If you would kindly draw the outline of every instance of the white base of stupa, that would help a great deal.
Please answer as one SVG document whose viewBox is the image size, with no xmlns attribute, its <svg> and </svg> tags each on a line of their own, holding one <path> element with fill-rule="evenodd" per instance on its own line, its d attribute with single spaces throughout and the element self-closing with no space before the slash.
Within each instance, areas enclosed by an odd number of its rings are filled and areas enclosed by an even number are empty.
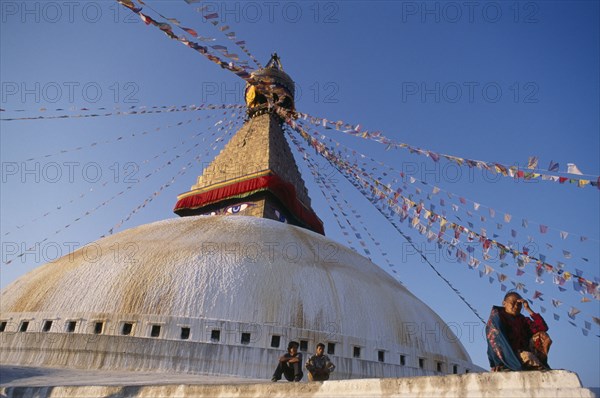
<svg viewBox="0 0 600 398">
<path fill-rule="evenodd" d="M 0 390 L 1 397 L 153 397 L 328 397 L 508 397 L 594 397 L 593 393 L 582 386 L 576 373 L 562 370 L 539 372 L 474 373 L 459 375 L 374 379 L 334 380 L 321 383 L 293 383 L 283 382 L 273 383 L 265 380 L 204 376 L 185 374 L 122 372 L 96 370 L 92 371 L 61 369 L 13 367 L 3 366 L 1 370 L 3 375 Z"/>
</svg>

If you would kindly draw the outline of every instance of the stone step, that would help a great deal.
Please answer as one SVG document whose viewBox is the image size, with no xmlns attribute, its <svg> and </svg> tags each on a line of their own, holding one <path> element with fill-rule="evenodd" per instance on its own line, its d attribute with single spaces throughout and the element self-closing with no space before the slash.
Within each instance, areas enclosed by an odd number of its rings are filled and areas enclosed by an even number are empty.
<svg viewBox="0 0 600 398">
<path fill-rule="evenodd" d="M 359 397 L 363 398 L 376 397 L 416 398 L 421 397 L 504 397 L 508 398 L 531 397 L 596 397 L 591 390 L 583 388 L 576 373 L 562 370 L 543 372 L 475 373 L 460 375 L 375 379 L 337 380 L 318 383 L 258 382 L 254 380 L 213 378 L 209 376 L 177 375 L 185 378 L 153 376 L 160 383 L 153 383 L 148 373 L 138 375 L 134 372 L 119 375 L 118 379 L 112 380 L 110 372 L 102 376 L 101 371 L 87 373 L 88 381 L 83 377 L 77 379 L 76 385 L 63 385 L 70 383 L 75 383 L 73 378 L 69 379 L 65 373 L 57 372 L 45 375 L 44 386 L 28 381 L 27 377 L 15 379 L 0 389 L 0 396 L 8 398 L 19 397 L 198 397 L 246 398 L 263 397 L 320 397 L 324 398 Z"/>
</svg>

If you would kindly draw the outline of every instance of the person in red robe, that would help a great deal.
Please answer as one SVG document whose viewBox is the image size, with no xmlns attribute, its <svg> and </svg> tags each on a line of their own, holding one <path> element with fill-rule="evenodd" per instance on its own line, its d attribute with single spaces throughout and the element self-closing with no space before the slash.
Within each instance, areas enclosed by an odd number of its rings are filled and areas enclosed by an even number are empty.
<svg viewBox="0 0 600 398">
<path fill-rule="evenodd" d="M 494 306 L 486 327 L 486 334 L 488 342 L 488 357 L 492 371 L 515 370 L 550 370 L 548 363 L 548 353 L 552 341 L 547 333 L 548 327 L 543 318 L 532 310 L 528 301 L 523 299 L 517 292 L 509 292 L 505 296 L 501 307 Z M 523 316 L 521 312 L 523 308 L 529 313 L 529 317 Z"/>
</svg>

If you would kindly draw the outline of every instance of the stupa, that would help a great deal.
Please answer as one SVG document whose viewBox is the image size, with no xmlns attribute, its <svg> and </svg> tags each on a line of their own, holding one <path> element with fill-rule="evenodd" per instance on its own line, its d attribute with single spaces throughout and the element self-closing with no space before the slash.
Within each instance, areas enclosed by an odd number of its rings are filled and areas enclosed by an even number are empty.
<svg viewBox="0 0 600 398">
<path fill-rule="evenodd" d="M 174 211 L 182 217 L 142 225 L 99 240 L 21 277 L 2 291 L 0 304 L 1 364 L 132 371 L 166 370 L 186 373 L 270 379 L 277 361 L 290 340 L 300 341 L 300 350 L 309 353 L 321 341 L 337 367 L 332 379 L 396 377 L 464 373 L 479 370 L 457 338 L 436 313 L 376 264 L 325 236 L 323 224 L 312 209 L 308 193 L 282 130 L 282 120 L 275 107 L 294 111 L 294 83 L 275 54 L 265 68 L 255 71 L 246 89 L 247 121 L 204 171 L 189 191 L 178 196 Z M 122 255 L 114 256 L 117 245 Z"/>
</svg>

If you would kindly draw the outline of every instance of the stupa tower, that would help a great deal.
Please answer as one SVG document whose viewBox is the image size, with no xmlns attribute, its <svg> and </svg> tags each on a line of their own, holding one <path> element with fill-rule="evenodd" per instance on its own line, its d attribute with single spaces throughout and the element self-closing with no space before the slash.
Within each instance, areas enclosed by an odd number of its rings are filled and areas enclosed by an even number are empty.
<svg viewBox="0 0 600 398">
<path fill-rule="evenodd" d="M 252 73 L 251 78 L 252 84 L 247 84 L 245 95 L 247 110 L 247 121 L 199 177 L 190 190 L 178 196 L 174 211 L 181 216 L 199 215 L 203 214 L 244 215 L 272 219 L 303 227 L 322 234 L 324 233 L 322 222 L 312 209 L 308 193 L 282 129 L 283 120 L 274 110 L 278 108 L 293 111 L 295 86 L 293 81 L 284 71 L 278 55 L 273 54 L 267 66 Z"/>
</svg>

